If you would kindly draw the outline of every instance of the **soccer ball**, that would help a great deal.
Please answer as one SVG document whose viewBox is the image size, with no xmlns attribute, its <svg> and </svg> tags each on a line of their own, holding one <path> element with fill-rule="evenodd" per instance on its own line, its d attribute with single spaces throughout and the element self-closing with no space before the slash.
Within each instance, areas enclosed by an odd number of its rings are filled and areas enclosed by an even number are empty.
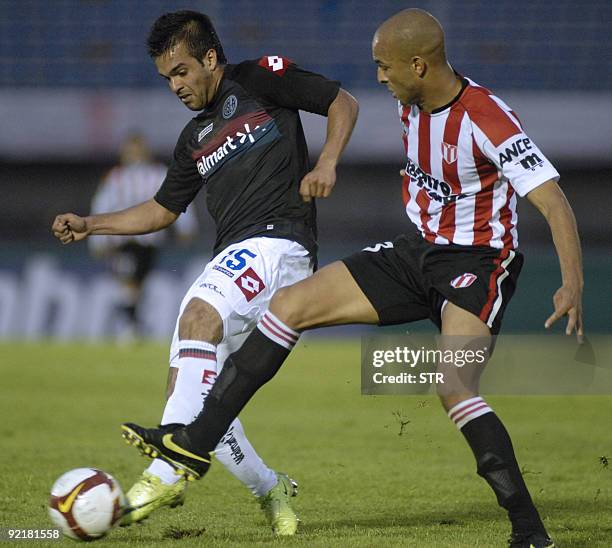
<svg viewBox="0 0 612 548">
<path fill-rule="evenodd" d="M 92 468 L 79 468 L 68 471 L 57 479 L 51 490 L 48 511 L 51 519 L 62 531 L 65 535 L 73 539 L 87 541 L 94 540 L 102 537 L 117 524 L 123 514 L 126 504 L 126 499 L 118 482 L 108 473 Z"/>
</svg>

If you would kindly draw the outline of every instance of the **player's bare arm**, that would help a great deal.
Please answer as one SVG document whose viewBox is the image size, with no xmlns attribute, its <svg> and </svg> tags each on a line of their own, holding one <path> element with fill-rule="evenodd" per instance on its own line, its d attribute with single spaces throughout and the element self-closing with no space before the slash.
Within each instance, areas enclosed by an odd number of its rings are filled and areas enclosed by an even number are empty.
<svg viewBox="0 0 612 548">
<path fill-rule="evenodd" d="M 64 245 L 84 239 L 91 235 L 128 235 L 145 234 L 158 231 L 167 227 L 177 219 L 178 215 L 170 211 L 152 199 L 135 206 L 121 211 L 84 217 L 69 213 L 58 215 L 53 222 L 52 229 L 54 234 Z"/>
<path fill-rule="evenodd" d="M 309 201 L 313 197 L 328 197 L 333 189 L 336 179 L 336 165 L 350 137 L 356 122 L 359 108 L 356 99 L 345 90 L 340 89 L 336 97 L 330 106 L 328 111 L 327 134 L 325 143 L 314 169 L 305 175 L 300 184 L 300 193 L 305 201 Z"/>
<path fill-rule="evenodd" d="M 568 321 L 565 334 L 570 335 L 575 329 L 579 343 L 583 340 L 582 304 L 583 276 L 581 247 L 575 217 L 572 209 L 563 192 L 555 181 L 550 180 L 539 186 L 527 194 L 528 200 L 542 213 L 550 227 L 554 243 L 559 259 L 562 277 L 562 286 L 555 293 L 553 299 L 554 311 L 545 322 L 545 327 L 549 328 L 560 318 L 567 315 Z"/>
</svg>

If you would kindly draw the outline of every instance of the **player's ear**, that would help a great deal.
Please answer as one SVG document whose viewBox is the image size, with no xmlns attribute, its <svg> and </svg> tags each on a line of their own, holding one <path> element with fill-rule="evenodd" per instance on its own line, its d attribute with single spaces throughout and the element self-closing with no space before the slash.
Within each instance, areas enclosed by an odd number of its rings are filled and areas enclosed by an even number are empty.
<svg viewBox="0 0 612 548">
<path fill-rule="evenodd" d="M 209 71 L 213 71 L 218 65 L 218 60 L 217 53 L 215 49 L 211 48 L 206 53 L 203 60 L 203 64 Z"/>
<path fill-rule="evenodd" d="M 427 69 L 427 65 L 424 59 L 420 57 L 416 56 L 412 58 L 410 65 L 411 68 L 417 77 L 422 78 L 425 74 Z"/>
</svg>

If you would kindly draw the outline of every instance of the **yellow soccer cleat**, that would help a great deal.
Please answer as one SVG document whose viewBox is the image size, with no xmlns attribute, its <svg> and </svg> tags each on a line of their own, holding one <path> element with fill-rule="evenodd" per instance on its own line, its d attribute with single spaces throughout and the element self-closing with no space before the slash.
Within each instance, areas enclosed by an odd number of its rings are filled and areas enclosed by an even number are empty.
<svg viewBox="0 0 612 548">
<path fill-rule="evenodd" d="M 275 535 L 284 536 L 290 536 L 295 534 L 298 527 L 299 519 L 290 504 L 290 498 L 297 495 L 297 483 L 285 474 L 277 473 L 278 483 L 265 495 L 258 500 Z"/>
<path fill-rule="evenodd" d="M 183 505 L 184 501 L 186 485 L 186 481 L 183 476 L 174 484 L 166 484 L 158 477 L 146 471 L 145 471 L 135 484 L 130 488 L 126 495 L 128 503 L 127 512 L 123 517 L 120 523 L 121 526 L 126 526 L 144 520 L 153 512 L 159 508 L 165 506 L 172 508 Z"/>
</svg>

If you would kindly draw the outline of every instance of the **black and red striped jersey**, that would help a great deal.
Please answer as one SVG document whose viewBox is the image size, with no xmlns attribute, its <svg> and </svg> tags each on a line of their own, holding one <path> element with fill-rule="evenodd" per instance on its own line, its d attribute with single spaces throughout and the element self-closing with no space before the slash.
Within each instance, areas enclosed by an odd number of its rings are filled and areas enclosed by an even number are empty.
<svg viewBox="0 0 612 548">
<path fill-rule="evenodd" d="M 500 99 L 487 90 L 468 79 L 463 79 L 463 86 L 459 95 L 449 104 L 430 113 L 423 112 L 416 106 L 398 106 L 402 124 L 404 145 L 407 156 L 406 174 L 403 180 L 403 195 L 406 212 L 425 239 L 434 243 L 484 246 L 512 249 L 518 246 L 516 195 L 522 196 L 548 180 L 559 180 L 558 172 L 530 138 L 526 135 L 516 114 Z"/>
<path fill-rule="evenodd" d="M 316 248 L 316 216 L 314 202 L 304 203 L 299 194 L 299 183 L 309 169 L 307 146 L 298 111 L 302 110 L 325 115 L 338 92 L 340 84 L 317 74 L 303 70 L 283 57 L 268 56 L 226 67 L 213 101 L 197 116 L 190 121 L 180 135 L 169 171 L 154 199 L 174 213 L 183 212 L 204 185 L 206 189 L 207 207 L 216 224 L 215 254 L 232 243 L 254 236 L 284 237 L 297 241 L 313 252 Z"/>
</svg>

